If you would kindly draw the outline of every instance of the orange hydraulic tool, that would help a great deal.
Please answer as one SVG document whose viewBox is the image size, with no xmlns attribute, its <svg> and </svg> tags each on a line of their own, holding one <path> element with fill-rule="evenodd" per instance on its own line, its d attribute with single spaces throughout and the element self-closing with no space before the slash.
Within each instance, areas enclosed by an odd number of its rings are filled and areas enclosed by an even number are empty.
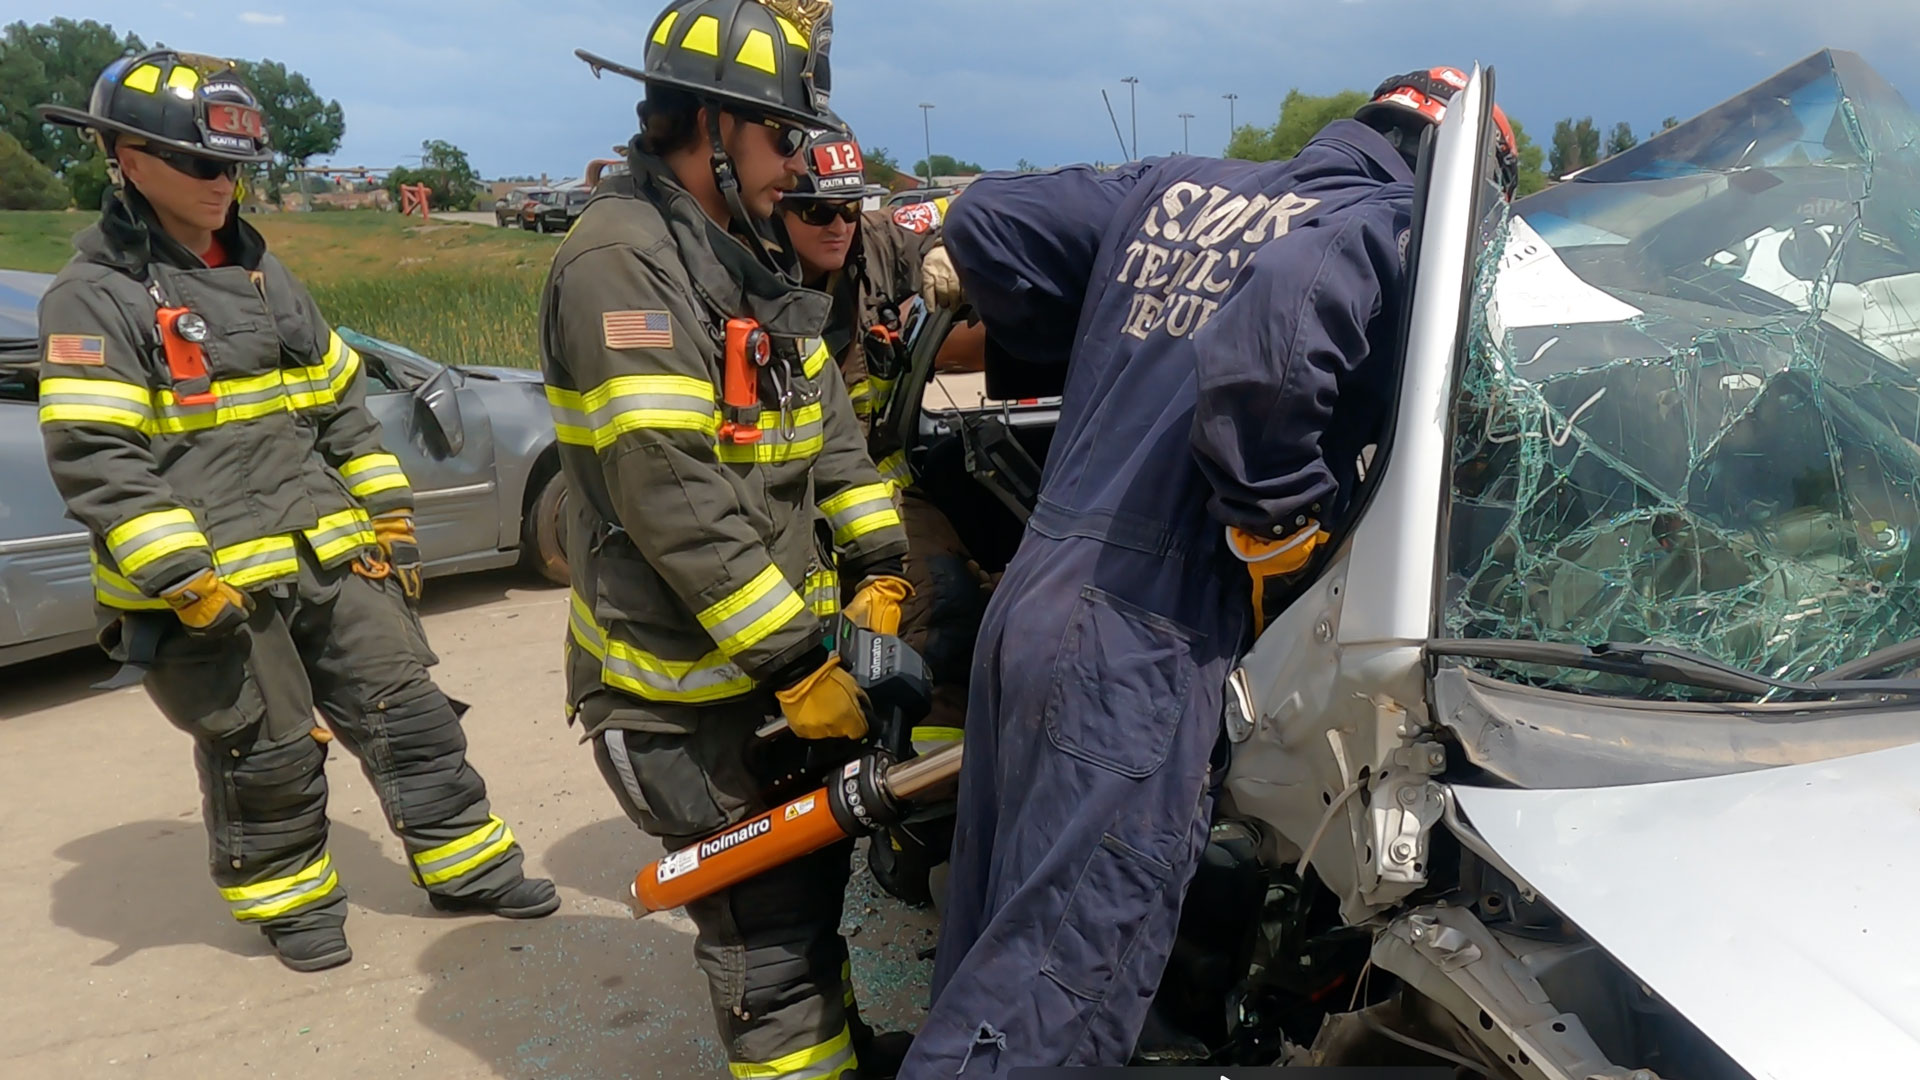
<svg viewBox="0 0 1920 1080">
<path fill-rule="evenodd" d="M 162 339 L 164 352 L 177 402 L 184 405 L 213 404 L 217 399 L 212 390 L 203 347 L 208 330 L 204 319 L 186 307 L 162 307 L 157 310 L 157 322 Z"/>
<path fill-rule="evenodd" d="M 725 415 L 718 434 L 721 442 L 737 445 L 749 445 L 759 442 L 764 433 L 757 425 L 759 415 L 759 369 L 765 367 L 770 359 L 771 342 L 768 333 L 755 319 L 733 318 L 725 323 L 724 370 L 722 393 Z"/>
</svg>

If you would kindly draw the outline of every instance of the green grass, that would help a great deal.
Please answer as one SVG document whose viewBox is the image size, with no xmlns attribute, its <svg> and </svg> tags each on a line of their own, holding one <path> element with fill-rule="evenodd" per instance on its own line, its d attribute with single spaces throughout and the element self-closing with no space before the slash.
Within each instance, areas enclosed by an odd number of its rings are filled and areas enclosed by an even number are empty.
<svg viewBox="0 0 1920 1080">
<path fill-rule="evenodd" d="M 389 212 L 358 211 L 252 215 L 246 219 L 263 233 L 271 248 L 308 287 L 331 322 L 401 344 L 442 362 L 533 367 L 538 365 L 537 300 L 555 248 L 555 238 L 513 230 L 437 221 L 425 225 Z M 0 267 L 55 272 L 72 256 L 71 237 L 95 220 L 92 214 L 52 212 L 0 212 Z"/>
</svg>

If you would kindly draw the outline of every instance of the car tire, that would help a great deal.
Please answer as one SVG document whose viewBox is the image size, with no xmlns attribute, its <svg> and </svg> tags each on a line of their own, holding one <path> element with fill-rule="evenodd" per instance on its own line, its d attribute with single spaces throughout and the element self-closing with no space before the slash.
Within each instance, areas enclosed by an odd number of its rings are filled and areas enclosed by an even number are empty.
<svg viewBox="0 0 1920 1080">
<path fill-rule="evenodd" d="M 545 479 L 529 504 L 523 526 L 522 564 L 557 586 L 570 584 L 564 541 L 563 520 L 566 512 L 567 486 L 563 472 L 556 468 Z"/>
</svg>

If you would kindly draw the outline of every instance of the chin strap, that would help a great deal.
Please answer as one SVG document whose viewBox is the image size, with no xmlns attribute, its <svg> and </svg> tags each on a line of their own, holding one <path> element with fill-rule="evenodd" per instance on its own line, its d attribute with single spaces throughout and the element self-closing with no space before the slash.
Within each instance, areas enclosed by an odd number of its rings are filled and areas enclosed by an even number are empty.
<svg viewBox="0 0 1920 1080">
<path fill-rule="evenodd" d="M 747 211 L 743 201 L 736 169 L 724 146 L 720 122 L 721 104 L 710 100 L 704 103 L 707 116 L 707 129 L 712 155 L 712 169 L 717 189 L 724 199 L 735 224 L 746 234 L 746 243 L 763 266 L 777 274 L 792 277 L 792 273 L 780 264 L 768 247 L 760 226 Z"/>
</svg>

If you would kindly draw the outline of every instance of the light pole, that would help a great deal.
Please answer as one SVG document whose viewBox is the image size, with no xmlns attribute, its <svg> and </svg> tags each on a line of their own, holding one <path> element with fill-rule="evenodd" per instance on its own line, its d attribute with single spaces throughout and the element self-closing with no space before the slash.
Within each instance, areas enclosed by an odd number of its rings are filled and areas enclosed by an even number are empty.
<svg viewBox="0 0 1920 1080">
<path fill-rule="evenodd" d="M 1229 92 L 1221 96 L 1229 102 L 1230 121 L 1229 128 L 1229 142 L 1237 130 L 1235 110 L 1238 94 Z"/>
<path fill-rule="evenodd" d="M 1183 120 L 1183 154 L 1190 154 L 1189 127 L 1190 120 L 1196 115 L 1189 112 L 1183 112 L 1177 115 Z"/>
<path fill-rule="evenodd" d="M 1137 93 L 1138 77 L 1129 76 L 1120 80 L 1130 86 L 1130 123 L 1132 134 L 1132 146 L 1131 155 L 1133 160 L 1138 160 L 1137 123 Z"/>
<path fill-rule="evenodd" d="M 926 177 L 928 189 L 933 186 L 933 167 L 931 151 L 930 130 L 930 111 L 936 107 L 933 103 L 921 103 L 919 107 L 923 113 L 923 129 L 926 141 Z"/>
</svg>

